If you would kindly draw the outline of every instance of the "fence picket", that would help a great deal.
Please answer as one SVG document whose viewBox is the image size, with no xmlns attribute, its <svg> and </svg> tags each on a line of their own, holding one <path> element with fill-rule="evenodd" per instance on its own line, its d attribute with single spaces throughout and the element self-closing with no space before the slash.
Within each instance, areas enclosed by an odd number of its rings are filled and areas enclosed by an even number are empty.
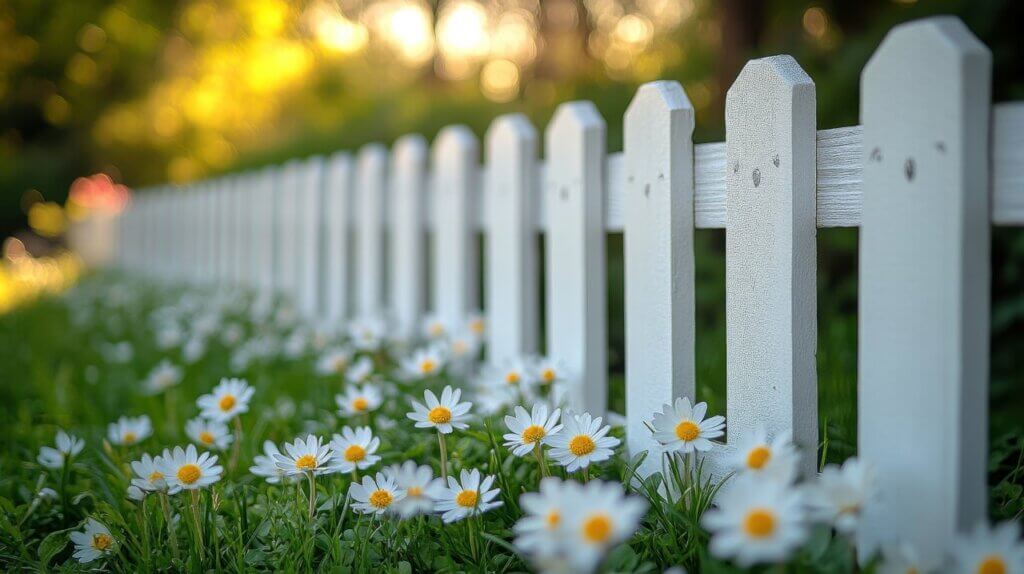
<svg viewBox="0 0 1024 574">
<path fill-rule="evenodd" d="M 364 316 L 380 315 L 383 311 L 384 290 L 384 220 L 386 184 L 387 151 L 381 144 L 366 144 L 360 149 L 357 162 L 356 210 L 357 208 L 356 246 L 357 314 Z"/>
<path fill-rule="evenodd" d="M 263 297 L 273 294 L 275 288 L 274 261 L 274 253 L 276 241 L 274 227 L 275 189 L 276 172 L 274 167 L 270 166 L 259 171 L 255 176 L 254 188 L 252 192 L 252 253 L 252 283 Z"/>
<path fill-rule="evenodd" d="M 772 436 L 791 429 L 794 442 L 803 452 L 802 469 L 812 473 L 816 467 L 817 430 L 816 327 L 816 236 L 815 85 L 791 56 L 776 56 L 748 62 L 728 92 L 726 105 L 727 189 L 726 266 L 727 379 L 728 442 L 733 445 L 748 439 L 761 426 Z"/>
<path fill-rule="evenodd" d="M 695 328 L 693 228 L 694 209 L 693 147 L 694 110 L 678 82 L 659 81 L 642 85 L 630 104 L 624 119 L 626 187 L 624 198 L 624 225 L 627 447 L 631 456 L 649 450 L 649 455 L 639 470 L 643 476 L 661 470 L 659 448 L 644 423 L 665 404 L 682 395 L 694 399 L 694 350 Z"/>
<path fill-rule="evenodd" d="M 322 213 L 323 157 L 314 156 L 301 163 L 298 168 L 295 192 L 296 208 L 296 247 L 297 271 L 296 300 L 299 311 L 308 319 L 318 319 L 322 309 L 319 296 L 320 274 L 320 218 Z"/>
<path fill-rule="evenodd" d="M 864 196 L 860 257 L 858 437 L 861 456 L 876 466 L 880 496 L 879 505 L 864 509 L 862 554 L 889 540 L 900 539 L 911 542 L 922 556 L 942 555 L 957 530 L 968 528 L 985 515 L 986 491 L 989 310 L 989 175 L 990 53 L 957 18 L 934 18 L 893 28 L 863 71 L 861 107 L 865 141 Z"/>
<path fill-rule="evenodd" d="M 395 335 L 399 340 L 408 341 L 415 336 L 424 312 L 426 296 L 426 261 L 427 165 L 428 147 L 425 139 L 419 135 L 407 135 L 398 139 L 393 146 L 390 167 L 391 204 L 390 233 L 390 290 L 391 298 L 389 307 L 393 314 Z"/>
<path fill-rule="evenodd" d="M 537 244 L 535 230 L 538 140 L 537 131 L 523 114 L 512 114 L 499 117 L 492 123 L 486 134 L 486 179 L 485 186 L 488 226 L 486 235 L 485 282 L 487 324 L 494 327 L 486 331 L 488 361 L 498 363 L 525 355 L 536 353 L 539 323 L 538 292 Z"/>
<path fill-rule="evenodd" d="M 338 152 L 329 157 L 324 186 L 324 243 L 323 268 L 324 278 L 323 289 L 325 316 L 330 323 L 339 324 L 349 318 L 350 268 L 350 244 L 354 189 L 353 188 L 354 164 L 351 156 L 344 152 Z"/>
<path fill-rule="evenodd" d="M 563 363 L 571 376 L 567 399 L 572 408 L 585 410 L 596 416 L 603 415 L 607 405 L 605 232 L 604 227 L 604 204 L 605 122 L 591 102 L 566 102 L 558 107 L 545 133 L 546 165 L 544 198 L 549 225 L 545 244 L 546 270 L 547 355 Z"/>
</svg>

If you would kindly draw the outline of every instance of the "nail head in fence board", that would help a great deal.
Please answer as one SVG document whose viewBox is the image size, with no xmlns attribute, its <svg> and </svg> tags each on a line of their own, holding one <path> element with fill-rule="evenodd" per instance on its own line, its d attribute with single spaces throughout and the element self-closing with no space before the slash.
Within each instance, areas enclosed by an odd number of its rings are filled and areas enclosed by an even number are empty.
<svg viewBox="0 0 1024 574">
<path fill-rule="evenodd" d="M 320 319 L 319 283 L 320 219 L 322 209 L 323 157 L 314 156 L 299 164 L 296 191 L 297 213 L 296 225 L 297 247 L 297 302 L 299 311 L 308 319 Z"/>
<path fill-rule="evenodd" d="M 337 152 L 329 158 L 324 189 L 324 224 L 325 228 L 324 279 L 325 314 L 328 321 L 339 325 L 348 318 L 348 295 L 350 280 L 349 246 L 353 188 L 354 166 L 352 158 L 347 152 Z"/>
<path fill-rule="evenodd" d="M 487 353 L 489 362 L 497 363 L 536 353 L 539 319 L 537 284 L 537 245 L 535 235 L 536 170 L 538 149 L 538 132 L 522 113 L 500 116 L 491 125 L 486 133 L 487 216 L 485 272 L 487 303 Z"/>
<path fill-rule="evenodd" d="M 591 102 L 567 102 L 559 106 L 545 133 L 547 156 L 545 200 L 548 229 L 546 241 L 546 295 L 548 356 L 564 363 L 571 377 L 567 396 L 569 407 L 599 416 L 604 414 L 607 402 L 605 237 L 604 214 L 605 122 Z"/>
<path fill-rule="evenodd" d="M 942 555 L 957 530 L 971 527 L 985 515 L 986 496 L 989 281 L 988 138 L 991 54 L 957 18 L 924 19 L 892 29 L 865 68 L 862 77 L 861 114 L 865 129 L 864 211 L 860 238 L 858 443 L 861 457 L 876 468 L 880 495 L 879 504 L 866 509 L 861 526 L 862 554 L 894 538 L 911 543 L 923 556 Z"/>
<path fill-rule="evenodd" d="M 732 446 L 747 439 L 762 425 L 771 437 L 792 429 L 794 443 L 803 451 L 802 470 L 812 473 L 816 467 L 817 428 L 816 329 L 816 129 L 815 85 L 792 57 L 784 55 L 749 61 L 728 92 L 726 105 L 727 209 L 726 245 L 727 395 L 728 439 Z"/>
<path fill-rule="evenodd" d="M 660 449 L 645 424 L 664 405 L 681 396 L 694 397 L 694 262 L 693 243 L 694 211 L 693 148 L 694 111 L 680 84 L 673 81 L 660 81 L 642 85 L 627 109 L 624 120 L 625 186 L 623 197 L 624 223 L 627 445 L 631 456 L 647 450 L 650 454 L 639 470 L 644 477 L 661 469 Z"/>
<path fill-rule="evenodd" d="M 392 199 L 390 276 L 391 286 L 391 301 L 389 306 L 395 322 L 396 335 L 406 342 L 415 337 L 425 309 L 426 288 L 426 199 L 428 146 L 426 140 L 417 133 L 401 137 L 394 143 L 391 158 L 391 176 L 389 181 Z"/>
<path fill-rule="evenodd" d="M 478 308 L 477 280 L 476 204 L 479 193 L 478 141 L 466 126 L 456 125 L 442 129 L 434 143 L 432 151 L 433 183 L 432 198 L 435 220 L 432 283 L 433 311 L 448 329 L 458 329 L 464 325 L 468 313 Z"/>
<path fill-rule="evenodd" d="M 360 149 L 357 161 L 356 275 L 357 285 L 357 313 L 362 316 L 375 316 L 383 313 L 384 233 L 384 217 L 386 185 L 387 152 L 383 145 L 377 143 L 365 145 Z"/>
</svg>

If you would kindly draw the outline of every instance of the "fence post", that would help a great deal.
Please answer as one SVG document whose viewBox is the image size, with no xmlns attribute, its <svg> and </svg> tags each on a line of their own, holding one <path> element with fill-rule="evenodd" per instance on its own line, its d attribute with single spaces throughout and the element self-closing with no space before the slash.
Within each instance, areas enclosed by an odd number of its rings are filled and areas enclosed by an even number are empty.
<svg viewBox="0 0 1024 574">
<path fill-rule="evenodd" d="M 536 130 L 523 114 L 511 114 L 498 117 L 490 126 L 486 135 L 486 180 L 484 188 L 486 194 L 487 218 L 485 270 L 488 360 L 494 363 L 536 353 L 539 321 L 538 292 L 536 200 L 538 138 Z"/>
<path fill-rule="evenodd" d="M 913 544 L 921 556 L 942 555 L 957 530 L 966 529 L 985 516 L 986 500 L 989 309 L 989 143 L 991 53 L 958 19 L 943 16 L 898 26 L 890 32 L 862 72 L 861 116 L 864 128 L 864 197 L 860 252 L 860 306 L 858 432 L 860 455 L 877 469 L 880 504 L 864 509 L 862 553 L 866 554 L 885 541 L 901 539 Z"/>
<path fill-rule="evenodd" d="M 348 318 L 348 311 L 350 272 L 349 246 L 353 204 L 352 200 L 354 167 L 352 158 L 348 153 L 339 152 L 332 155 L 328 161 L 324 187 L 324 280 L 325 315 L 328 321 L 335 324 L 340 324 Z"/>
<path fill-rule="evenodd" d="M 361 316 L 378 316 L 383 312 L 384 260 L 384 225 L 383 220 L 385 207 L 387 151 L 381 144 L 374 143 L 365 145 L 360 149 L 357 161 L 357 228 L 356 249 L 357 312 Z"/>
<path fill-rule="evenodd" d="M 456 125 L 442 129 L 433 145 L 432 154 L 433 177 L 431 195 L 434 226 L 433 235 L 432 310 L 448 329 L 462 328 L 468 313 L 478 307 L 477 247 L 475 229 L 476 203 L 479 192 L 478 141 L 466 126 Z"/>
<path fill-rule="evenodd" d="M 624 119 L 624 149 L 626 176 L 624 203 L 624 226 L 627 442 L 631 456 L 646 450 L 650 454 L 639 470 L 645 476 L 661 469 L 659 448 L 645 424 L 663 405 L 682 395 L 694 399 L 694 349 L 695 327 L 693 231 L 694 227 L 693 108 L 678 82 L 660 81 L 642 85 L 630 104 Z"/>
<path fill-rule="evenodd" d="M 274 167 L 268 166 L 256 173 L 251 193 L 252 209 L 252 279 L 253 285 L 264 296 L 270 296 L 275 290 L 275 253 L 276 243 L 274 223 L 276 171 Z"/>
<path fill-rule="evenodd" d="M 426 288 L 426 215 L 427 163 L 428 147 L 425 139 L 419 135 L 407 135 L 398 139 L 393 146 L 390 165 L 390 186 L 392 199 L 390 225 L 390 309 L 393 314 L 395 335 L 401 340 L 408 341 L 415 337 L 425 308 Z"/>
<path fill-rule="evenodd" d="M 321 308 L 319 297 L 319 286 L 320 220 L 322 209 L 323 158 L 315 155 L 299 164 L 297 171 L 295 194 L 296 208 L 296 247 L 297 271 L 296 300 L 298 310 L 308 319 L 317 319 Z"/>
<path fill-rule="evenodd" d="M 726 250 L 727 384 L 728 441 L 733 444 L 746 438 L 761 425 L 773 436 L 788 430 L 803 454 L 802 471 L 810 473 L 816 469 L 817 436 L 816 321 L 816 99 L 814 83 L 791 56 L 776 56 L 748 62 L 728 92 L 726 106 L 727 204 Z"/>
<path fill-rule="evenodd" d="M 606 330 L 607 326 L 604 216 L 605 122 L 591 102 L 567 102 L 558 107 L 545 133 L 547 159 L 545 200 L 547 220 L 546 258 L 547 355 L 567 366 L 571 379 L 567 399 L 570 407 L 587 411 L 596 416 L 603 415 L 607 404 Z"/>
</svg>

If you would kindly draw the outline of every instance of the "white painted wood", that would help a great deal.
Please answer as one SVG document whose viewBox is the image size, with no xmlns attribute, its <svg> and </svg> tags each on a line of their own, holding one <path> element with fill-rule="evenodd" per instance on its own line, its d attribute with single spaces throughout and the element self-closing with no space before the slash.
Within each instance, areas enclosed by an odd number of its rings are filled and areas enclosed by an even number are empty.
<svg viewBox="0 0 1024 574">
<path fill-rule="evenodd" d="M 329 323 L 340 325 L 349 317 L 349 309 L 348 305 L 351 279 L 350 237 L 353 203 L 352 198 L 354 191 L 354 163 L 351 156 L 345 152 L 337 152 L 328 159 L 324 192 L 324 255 L 323 259 L 324 275 L 323 289 L 325 316 Z"/>
<path fill-rule="evenodd" d="M 356 274 L 357 288 L 357 314 L 364 316 L 374 316 L 383 313 L 384 291 L 384 213 L 386 202 L 386 185 L 387 151 L 381 144 L 367 144 L 360 149 L 357 162 Z"/>
<path fill-rule="evenodd" d="M 478 308 L 477 244 L 474 218 L 477 208 L 479 189 L 479 147 L 476 136 L 465 126 L 457 125 L 442 129 L 432 147 L 432 206 L 436 223 L 433 235 L 432 254 L 432 310 L 449 329 L 461 327 L 468 313 Z"/>
<path fill-rule="evenodd" d="M 298 167 L 295 195 L 296 201 L 296 257 L 297 261 L 296 278 L 296 301 L 298 310 L 309 320 L 318 318 L 321 308 L 319 299 L 320 269 L 319 261 L 320 251 L 320 222 L 322 211 L 323 157 L 315 156 L 304 160 Z"/>
<path fill-rule="evenodd" d="M 567 394 L 568 406 L 599 416 L 604 414 L 607 402 L 605 233 L 604 214 L 605 122 L 591 102 L 578 101 L 560 104 L 545 133 L 547 163 L 544 201 L 550 223 L 545 244 L 546 269 L 547 355 L 566 366 L 571 378 Z"/>
<path fill-rule="evenodd" d="M 538 182 L 535 176 L 538 157 L 538 134 L 530 121 L 523 114 L 511 114 L 496 118 L 486 133 L 485 186 L 487 214 L 485 271 L 487 359 L 497 364 L 537 353 L 539 323 L 537 242 L 534 232 Z"/>
<path fill-rule="evenodd" d="M 428 205 L 426 199 L 428 145 L 422 136 L 414 134 L 401 137 L 394 143 L 390 160 L 390 249 L 389 266 L 390 295 L 389 308 L 392 314 L 394 333 L 399 340 L 410 341 L 416 336 L 426 303 L 426 262 L 427 252 L 426 213 Z"/>
<path fill-rule="evenodd" d="M 199 203 L 201 248 L 199 254 L 200 283 L 206 285 L 213 283 L 216 250 L 214 228 L 214 221 L 215 213 L 212 190 L 212 182 L 201 182 L 199 186 Z"/>
<path fill-rule="evenodd" d="M 274 167 L 268 166 L 253 174 L 253 187 L 250 192 L 252 205 L 251 240 L 251 257 L 250 279 L 253 286 L 262 296 L 268 296 L 274 292 L 274 252 L 276 239 L 274 235 L 275 187 L 276 172 Z"/>
<path fill-rule="evenodd" d="M 292 159 L 284 164 L 279 173 L 277 197 L 276 226 L 277 250 L 276 261 L 278 268 L 276 274 L 280 292 L 295 301 L 297 297 L 299 264 L 298 249 L 299 242 L 297 225 L 299 216 L 298 199 L 298 189 L 300 177 L 300 161 Z"/>
<path fill-rule="evenodd" d="M 216 216 L 215 228 L 217 251 L 215 272 L 218 285 L 225 286 L 229 284 L 231 262 L 233 246 L 233 234 L 232 229 L 233 225 L 230 184 L 230 177 L 224 176 L 217 179 L 215 188 Z"/>
<path fill-rule="evenodd" d="M 251 248 L 251 230 L 250 223 L 252 219 L 251 211 L 253 206 L 248 194 L 251 187 L 251 173 L 240 173 L 234 179 L 234 185 L 232 203 L 235 216 L 234 235 L 235 246 L 233 252 L 234 256 L 232 281 L 235 285 L 244 286 L 248 285 L 249 266 L 251 262 L 250 252 Z"/>
<path fill-rule="evenodd" d="M 726 290 L 728 442 L 732 444 L 745 441 L 762 425 L 772 437 L 791 429 L 793 440 L 803 453 L 802 468 L 807 473 L 815 471 L 817 442 L 816 303 L 815 86 L 791 56 L 778 56 L 749 61 L 728 92 L 726 104 L 727 164 Z"/>
<path fill-rule="evenodd" d="M 971 527 L 986 515 L 986 491 L 989 310 L 989 134 L 991 55 L 957 18 L 943 17 L 917 21 L 893 28 L 862 72 L 861 116 L 864 124 L 864 219 L 860 239 L 858 441 L 861 457 L 875 467 L 880 495 L 878 504 L 866 508 L 861 525 L 862 555 L 897 537 L 913 545 L 922 556 L 937 556 L 950 547 L 955 532 Z"/>
<path fill-rule="evenodd" d="M 998 225 L 1024 225 L 1024 101 L 994 105 L 993 110 L 992 156 L 993 222 Z"/>
<path fill-rule="evenodd" d="M 694 374 L 695 306 L 694 257 L 693 247 L 694 207 L 693 146 L 694 110 L 680 84 L 672 80 L 642 84 L 629 106 L 624 119 L 624 161 L 626 184 L 623 196 L 624 230 L 626 361 L 626 438 L 630 457 L 647 450 L 650 454 L 638 470 L 645 476 L 661 470 L 658 444 L 645 424 L 665 404 L 681 396 L 695 399 Z"/>
</svg>

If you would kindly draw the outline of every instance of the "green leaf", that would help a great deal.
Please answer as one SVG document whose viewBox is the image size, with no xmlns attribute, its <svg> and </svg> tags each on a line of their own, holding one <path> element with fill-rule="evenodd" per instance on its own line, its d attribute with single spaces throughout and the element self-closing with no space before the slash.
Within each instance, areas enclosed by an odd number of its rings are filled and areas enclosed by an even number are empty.
<svg viewBox="0 0 1024 574">
<path fill-rule="evenodd" d="M 40 544 L 38 551 L 40 561 L 42 569 L 45 569 L 57 554 L 62 551 L 69 542 L 67 534 L 68 530 L 62 530 L 53 532 L 46 536 Z"/>
</svg>

